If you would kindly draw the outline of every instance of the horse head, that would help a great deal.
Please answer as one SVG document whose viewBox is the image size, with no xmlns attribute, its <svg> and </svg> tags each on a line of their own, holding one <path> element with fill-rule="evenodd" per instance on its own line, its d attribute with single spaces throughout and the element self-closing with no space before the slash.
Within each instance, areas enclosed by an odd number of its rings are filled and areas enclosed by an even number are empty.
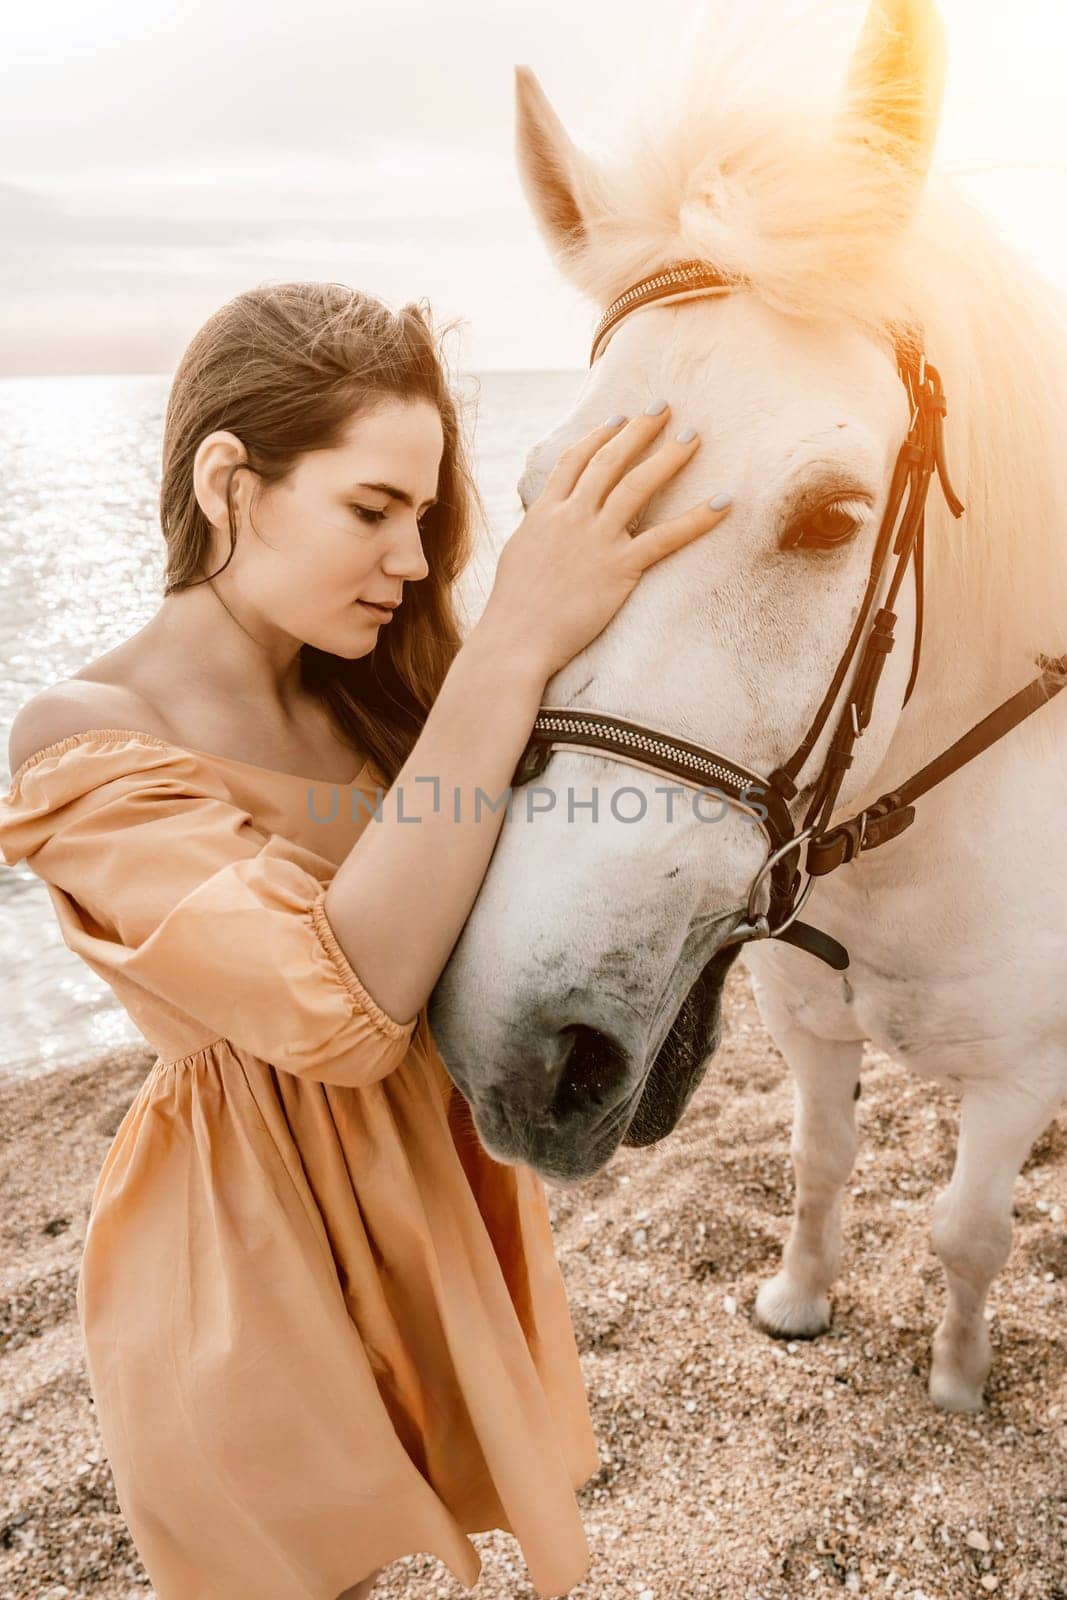
<svg viewBox="0 0 1067 1600">
<path fill-rule="evenodd" d="M 530 70 L 517 69 L 518 168 L 536 221 L 563 274 L 602 306 L 672 260 L 707 260 L 729 281 L 730 293 L 639 307 L 613 327 L 566 417 L 531 449 L 518 489 L 528 507 L 561 451 L 613 412 L 632 413 L 662 395 L 678 424 L 698 427 L 702 448 L 654 502 L 656 521 L 722 489 L 733 493 L 733 512 L 719 528 L 650 569 L 609 626 L 546 685 L 545 703 L 617 715 L 728 755 L 752 772 L 769 774 L 791 755 L 809 727 L 860 609 L 910 407 L 894 353 L 901 329 L 922 317 L 908 263 L 938 126 L 944 73 L 943 31 L 928 0 L 875 0 L 834 96 L 755 95 L 740 57 L 718 74 L 710 63 L 675 100 L 670 132 L 637 126 L 628 149 L 595 162 L 572 142 Z M 560 1185 L 602 1169 L 619 1143 L 647 1145 L 672 1131 L 719 1043 L 721 994 L 751 884 L 768 848 L 752 816 L 592 750 L 558 749 L 531 791 L 517 790 L 476 903 L 431 999 L 430 1026 L 451 1075 L 470 1103 L 480 1138 L 497 1160 L 523 1162 Z M 908 584 L 896 599 L 903 648 L 888 658 L 870 724 L 838 791 L 839 807 L 869 793 L 897 729 L 909 676 L 917 606 Z M 797 778 L 796 815 L 824 764 L 835 724 L 829 718 Z"/>
</svg>

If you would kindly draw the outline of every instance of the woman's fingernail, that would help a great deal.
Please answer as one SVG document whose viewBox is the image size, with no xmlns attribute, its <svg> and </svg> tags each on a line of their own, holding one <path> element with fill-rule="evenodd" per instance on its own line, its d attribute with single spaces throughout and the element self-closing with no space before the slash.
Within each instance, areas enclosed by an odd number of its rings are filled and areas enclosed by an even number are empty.
<svg viewBox="0 0 1067 1600">
<path fill-rule="evenodd" d="M 660 399 L 649 404 L 645 409 L 645 415 L 660 415 L 667 407 L 667 401 L 664 399 Z"/>
<path fill-rule="evenodd" d="M 726 492 L 719 492 L 709 503 L 710 508 L 714 510 L 721 510 L 725 509 L 732 504 L 733 499 L 732 495 Z"/>
<path fill-rule="evenodd" d="M 696 430 L 690 426 L 685 429 L 676 435 L 676 442 L 683 443 L 689 442 L 696 437 Z"/>
<path fill-rule="evenodd" d="M 616 427 L 624 423 L 627 419 L 625 415 L 621 413 L 617 413 L 607 419 L 604 424 L 605 427 Z"/>
</svg>

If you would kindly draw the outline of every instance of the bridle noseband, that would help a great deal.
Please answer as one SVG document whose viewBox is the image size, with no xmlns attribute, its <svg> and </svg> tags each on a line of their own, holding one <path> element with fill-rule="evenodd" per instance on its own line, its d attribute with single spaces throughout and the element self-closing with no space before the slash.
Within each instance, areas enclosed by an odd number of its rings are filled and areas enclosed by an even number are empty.
<svg viewBox="0 0 1067 1600">
<path fill-rule="evenodd" d="M 645 770 L 667 774 L 690 786 L 707 791 L 755 818 L 766 833 L 770 851 L 751 884 L 744 915 L 727 940 L 728 945 L 770 936 L 807 950 L 840 971 L 850 965 L 846 948 L 824 932 L 796 919 L 818 878 L 904 831 L 914 819 L 913 800 L 979 754 L 1067 683 L 1067 658 L 1036 657 L 1044 672 L 902 785 L 842 824 L 828 826 L 855 745 L 870 721 L 881 671 L 894 644 L 895 602 L 909 562 L 914 557 L 916 620 L 911 672 L 901 708 L 908 703 L 918 673 L 923 623 L 923 545 L 926 497 L 935 472 L 952 515 L 959 518 L 964 510 L 949 481 L 944 458 L 945 397 L 938 371 L 926 362 L 919 337 L 912 329 L 896 343 L 897 366 L 908 396 L 912 419 L 899 451 L 860 609 L 843 653 L 809 729 L 791 756 L 764 778 L 716 752 L 611 715 L 564 707 L 542 706 L 511 781 L 517 788 L 542 774 L 554 749 L 593 749 Z M 626 316 L 643 305 L 724 294 L 745 286 L 698 260 L 672 264 L 631 286 L 605 309 L 594 333 L 589 366 L 597 360 L 610 332 Z M 827 722 L 856 652 L 860 656 L 825 761 L 814 782 L 802 825 L 796 829 L 788 804 L 799 793 L 796 780 Z M 897 558 L 885 597 L 864 639 L 863 632 L 891 552 Z M 763 913 L 756 908 L 764 880 L 769 878 L 769 905 Z M 801 887 L 798 853 L 805 842 L 807 882 Z"/>
</svg>

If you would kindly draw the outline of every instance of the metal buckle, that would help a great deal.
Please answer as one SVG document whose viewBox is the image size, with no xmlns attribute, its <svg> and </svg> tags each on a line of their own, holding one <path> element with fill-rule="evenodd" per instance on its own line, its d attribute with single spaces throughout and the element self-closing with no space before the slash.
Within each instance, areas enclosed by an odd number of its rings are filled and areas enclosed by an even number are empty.
<svg viewBox="0 0 1067 1600">
<path fill-rule="evenodd" d="M 812 823 L 768 856 L 757 873 L 750 887 L 745 910 L 749 925 L 753 927 L 758 926 L 760 920 L 767 922 L 765 914 L 756 911 L 755 900 L 763 880 L 784 856 L 797 849 L 813 836 L 815 829 Z M 779 927 L 772 930 L 768 926 L 766 934 L 752 934 L 751 937 L 772 937 L 779 933 L 795 919 L 810 893 L 815 879 L 809 875 L 808 883 L 789 916 Z"/>
</svg>

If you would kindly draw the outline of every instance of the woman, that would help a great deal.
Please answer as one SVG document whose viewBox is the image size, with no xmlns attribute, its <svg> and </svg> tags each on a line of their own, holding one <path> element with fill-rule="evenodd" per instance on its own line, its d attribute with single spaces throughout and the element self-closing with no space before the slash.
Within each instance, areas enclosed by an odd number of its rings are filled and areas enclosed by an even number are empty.
<svg viewBox="0 0 1067 1600">
<path fill-rule="evenodd" d="M 357 1600 L 391 1559 L 431 1551 L 469 1588 L 481 1567 L 467 1533 L 499 1526 L 518 1537 L 539 1594 L 566 1592 L 589 1566 L 574 1494 L 599 1465 L 542 1185 L 531 1169 L 490 1159 L 431 1039 L 423 1009 L 477 896 L 504 813 L 472 801 L 505 790 L 551 676 L 605 627 L 649 565 L 716 525 L 724 511 L 705 503 L 632 539 L 626 524 L 696 451 L 691 429 L 631 467 L 664 428 L 668 407 L 610 420 L 566 452 L 503 552 L 484 614 L 461 643 L 451 589 L 471 552 L 473 487 L 440 349 L 419 307 L 398 311 L 336 284 L 296 283 L 253 290 L 225 305 L 195 336 L 173 380 L 164 431 L 161 515 L 168 556 L 163 602 L 143 630 L 22 707 L 10 733 L 11 789 L 0 805 L 0 850 L 47 881 L 66 943 L 111 985 L 159 1055 L 114 1137 L 94 1191 L 77 1292 L 93 1397 L 120 1504 L 159 1600 Z"/>
</svg>

